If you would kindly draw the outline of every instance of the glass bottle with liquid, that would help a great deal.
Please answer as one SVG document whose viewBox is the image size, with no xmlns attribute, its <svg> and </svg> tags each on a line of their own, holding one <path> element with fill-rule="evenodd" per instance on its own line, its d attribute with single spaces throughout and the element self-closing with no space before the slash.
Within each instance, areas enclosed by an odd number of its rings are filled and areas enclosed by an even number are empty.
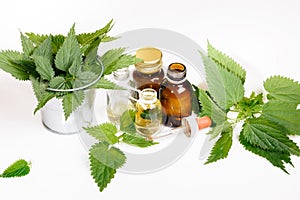
<svg viewBox="0 0 300 200">
<path fill-rule="evenodd" d="M 160 87 L 160 85 L 163 80 L 165 76 L 165 74 L 162 68 L 162 53 L 159 49 L 151 47 L 147 47 L 139 49 L 136 52 L 136 57 L 142 59 L 143 61 L 135 64 L 135 69 L 133 72 L 133 77 L 134 83 L 137 89 L 142 90 L 146 88 L 150 88 L 154 89 L 157 93 Z"/>
<path fill-rule="evenodd" d="M 139 95 L 140 97 L 136 104 L 136 109 L 135 126 L 138 133 L 144 136 L 148 137 L 155 134 L 156 133 L 160 130 L 161 126 L 162 117 L 161 104 L 159 100 L 157 98 L 157 94 L 155 90 L 151 88 L 146 88 L 141 91 Z"/>
<path fill-rule="evenodd" d="M 167 76 L 161 84 L 159 92 L 159 98 L 162 105 L 162 123 L 167 126 L 172 127 L 177 127 L 181 126 L 181 121 L 183 117 L 191 116 L 192 110 L 192 99 L 193 91 L 190 82 L 186 79 L 186 75 L 187 71 L 185 65 L 178 63 L 173 63 L 168 66 Z"/>
<path fill-rule="evenodd" d="M 123 113 L 123 112 L 127 110 L 129 106 L 129 101 L 130 93 L 128 89 L 129 83 L 129 72 L 128 68 L 123 68 L 117 70 L 113 72 L 113 80 L 111 80 L 119 86 L 124 88 L 124 90 L 107 90 L 106 94 L 107 96 L 107 105 L 106 107 L 108 118 L 111 122 L 117 125 L 120 123 L 120 118 Z"/>
</svg>

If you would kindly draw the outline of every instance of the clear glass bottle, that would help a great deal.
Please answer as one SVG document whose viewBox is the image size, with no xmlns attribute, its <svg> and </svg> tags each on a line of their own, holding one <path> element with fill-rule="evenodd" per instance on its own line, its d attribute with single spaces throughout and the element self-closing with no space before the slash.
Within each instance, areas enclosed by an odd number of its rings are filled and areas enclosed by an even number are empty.
<svg viewBox="0 0 300 200">
<path fill-rule="evenodd" d="M 178 63 L 173 63 L 169 65 L 166 78 L 164 80 L 161 84 L 159 92 L 159 98 L 162 105 L 162 123 L 167 126 L 172 127 L 176 127 L 181 126 L 181 121 L 183 117 L 191 116 L 192 110 L 192 98 L 193 92 L 192 87 L 190 83 L 186 78 L 186 68 L 184 64 Z"/>
<path fill-rule="evenodd" d="M 144 61 L 135 64 L 135 69 L 133 72 L 133 78 L 135 85 L 137 89 L 142 90 L 146 88 L 151 88 L 155 90 L 158 94 L 159 87 L 160 89 L 160 84 L 163 80 L 165 76 L 165 74 L 162 68 L 162 53 L 159 49 L 151 47 L 146 47 L 144 48 L 138 49 L 136 52 L 136 57 L 141 59 Z"/>
<path fill-rule="evenodd" d="M 123 112 L 127 110 L 129 106 L 129 101 L 130 93 L 128 89 L 129 83 L 129 72 L 128 68 L 123 68 L 113 72 L 113 82 L 117 84 L 119 86 L 124 88 L 124 90 L 107 90 L 106 94 L 107 96 L 107 107 L 106 107 L 108 118 L 111 122 L 117 125 L 120 123 L 120 118 L 123 113 Z"/>
<path fill-rule="evenodd" d="M 147 89 L 143 89 L 140 93 L 140 97 L 136 104 L 136 113 L 135 124 L 137 132 L 142 135 L 148 137 L 152 135 L 153 135 L 159 131 L 161 127 L 162 115 L 161 106 L 160 102 L 157 98 L 157 94 L 155 90 L 151 88 L 145 88 Z"/>
</svg>

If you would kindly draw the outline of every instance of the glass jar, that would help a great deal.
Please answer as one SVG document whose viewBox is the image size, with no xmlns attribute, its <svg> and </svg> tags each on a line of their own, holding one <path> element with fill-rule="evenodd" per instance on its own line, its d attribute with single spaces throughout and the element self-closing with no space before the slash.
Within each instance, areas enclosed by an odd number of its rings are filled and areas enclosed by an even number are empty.
<svg viewBox="0 0 300 200">
<path fill-rule="evenodd" d="M 151 88 L 145 88 L 147 89 L 143 89 L 140 93 L 140 97 L 136 104 L 136 113 L 135 124 L 137 132 L 142 135 L 145 136 L 149 137 L 149 136 L 153 135 L 159 131 L 161 127 L 162 115 L 161 108 L 161 104 L 159 100 L 157 98 L 157 94 L 155 90 Z"/>
<path fill-rule="evenodd" d="M 106 107 L 108 118 L 111 122 L 117 125 L 121 124 L 120 123 L 120 118 L 124 111 L 128 110 L 130 93 L 128 90 L 129 82 L 129 72 L 128 68 L 123 68 L 117 70 L 113 72 L 113 80 L 111 80 L 119 86 L 124 88 L 124 90 L 107 90 L 106 94 L 107 98 L 107 105 Z"/>
<path fill-rule="evenodd" d="M 143 62 L 136 63 L 135 65 L 135 69 L 133 72 L 133 78 L 135 86 L 137 89 L 142 90 L 146 88 L 151 88 L 155 90 L 158 94 L 159 87 L 160 89 L 160 84 L 163 80 L 165 76 L 165 74 L 162 68 L 162 53 L 159 49 L 151 47 L 147 47 L 139 49 L 136 52 L 136 57 L 143 60 Z"/>
<path fill-rule="evenodd" d="M 172 127 L 176 127 L 181 126 L 181 121 L 183 117 L 191 116 L 192 110 L 192 98 L 193 92 L 192 87 L 190 83 L 186 78 L 186 68 L 184 64 L 178 63 L 173 63 L 169 65 L 166 78 L 164 80 L 161 84 L 159 92 L 159 96 L 162 107 L 162 123 L 167 126 Z"/>
</svg>

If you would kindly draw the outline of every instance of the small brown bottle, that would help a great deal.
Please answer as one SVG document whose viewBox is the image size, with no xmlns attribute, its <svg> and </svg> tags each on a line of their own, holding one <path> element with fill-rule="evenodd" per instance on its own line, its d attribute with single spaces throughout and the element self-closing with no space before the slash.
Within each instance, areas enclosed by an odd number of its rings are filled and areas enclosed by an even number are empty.
<svg viewBox="0 0 300 200">
<path fill-rule="evenodd" d="M 163 80 L 165 76 L 164 72 L 162 68 L 162 53 L 159 49 L 151 47 L 146 47 L 144 48 L 138 49 L 136 52 L 136 57 L 141 59 L 144 61 L 135 64 L 135 69 L 133 72 L 133 78 L 135 85 L 136 89 L 142 90 L 146 88 L 152 88 L 158 93 L 160 86 L 160 84 Z"/>
<path fill-rule="evenodd" d="M 162 107 L 162 123 L 167 126 L 172 127 L 176 127 L 181 126 L 181 121 L 183 117 L 187 117 L 191 115 L 192 111 L 192 98 L 193 92 L 192 87 L 190 83 L 186 78 L 186 68 L 183 64 L 179 63 L 173 63 L 169 65 L 166 78 L 164 80 L 161 84 L 159 92 L 159 97 Z"/>
</svg>

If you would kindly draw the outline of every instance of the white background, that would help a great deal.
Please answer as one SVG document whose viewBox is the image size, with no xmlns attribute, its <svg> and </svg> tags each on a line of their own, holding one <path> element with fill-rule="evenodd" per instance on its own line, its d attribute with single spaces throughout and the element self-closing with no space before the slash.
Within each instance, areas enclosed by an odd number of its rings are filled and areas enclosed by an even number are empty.
<svg viewBox="0 0 300 200">
<path fill-rule="evenodd" d="M 77 135 L 61 136 L 48 132 L 41 124 L 40 114 L 33 115 L 36 102 L 30 83 L 17 81 L 5 72 L 0 71 L 0 172 L 17 158 L 24 158 L 32 162 L 32 170 L 29 176 L 17 179 L 0 179 L 0 199 L 87 199 L 91 200 L 96 199 L 213 199 L 299 199 L 300 158 L 293 157 L 294 168 L 288 166 L 289 175 L 274 167 L 265 160 L 244 150 L 242 146 L 235 140 L 228 158 L 209 165 L 203 165 L 203 161 L 198 159 L 203 137 L 199 136 L 186 154 L 172 166 L 159 172 L 145 175 L 130 175 L 118 173 L 104 192 L 100 193 L 89 172 L 88 156 Z M 59 0 L 45 1 L 31 0 L 23 1 L 12 0 L 1 3 L 0 18 L 0 49 L 13 49 L 20 50 L 19 29 L 24 32 L 53 33 L 66 33 L 75 21 L 78 32 L 89 32 L 101 27 L 111 19 L 115 19 L 115 25 L 110 34 L 114 35 L 140 28 L 164 28 L 173 30 L 188 36 L 205 49 L 207 39 L 215 46 L 233 57 L 247 70 L 247 94 L 252 90 L 260 90 L 263 80 L 271 75 L 279 74 L 300 80 L 300 5 L 299 1 L 259 0 L 230 0 L 226 1 L 216 0 L 197 0 L 171 1 L 153 0 L 149 1 L 127 0 L 99 0 L 65 1 Z M 299 138 L 295 138 L 299 145 Z"/>
</svg>

